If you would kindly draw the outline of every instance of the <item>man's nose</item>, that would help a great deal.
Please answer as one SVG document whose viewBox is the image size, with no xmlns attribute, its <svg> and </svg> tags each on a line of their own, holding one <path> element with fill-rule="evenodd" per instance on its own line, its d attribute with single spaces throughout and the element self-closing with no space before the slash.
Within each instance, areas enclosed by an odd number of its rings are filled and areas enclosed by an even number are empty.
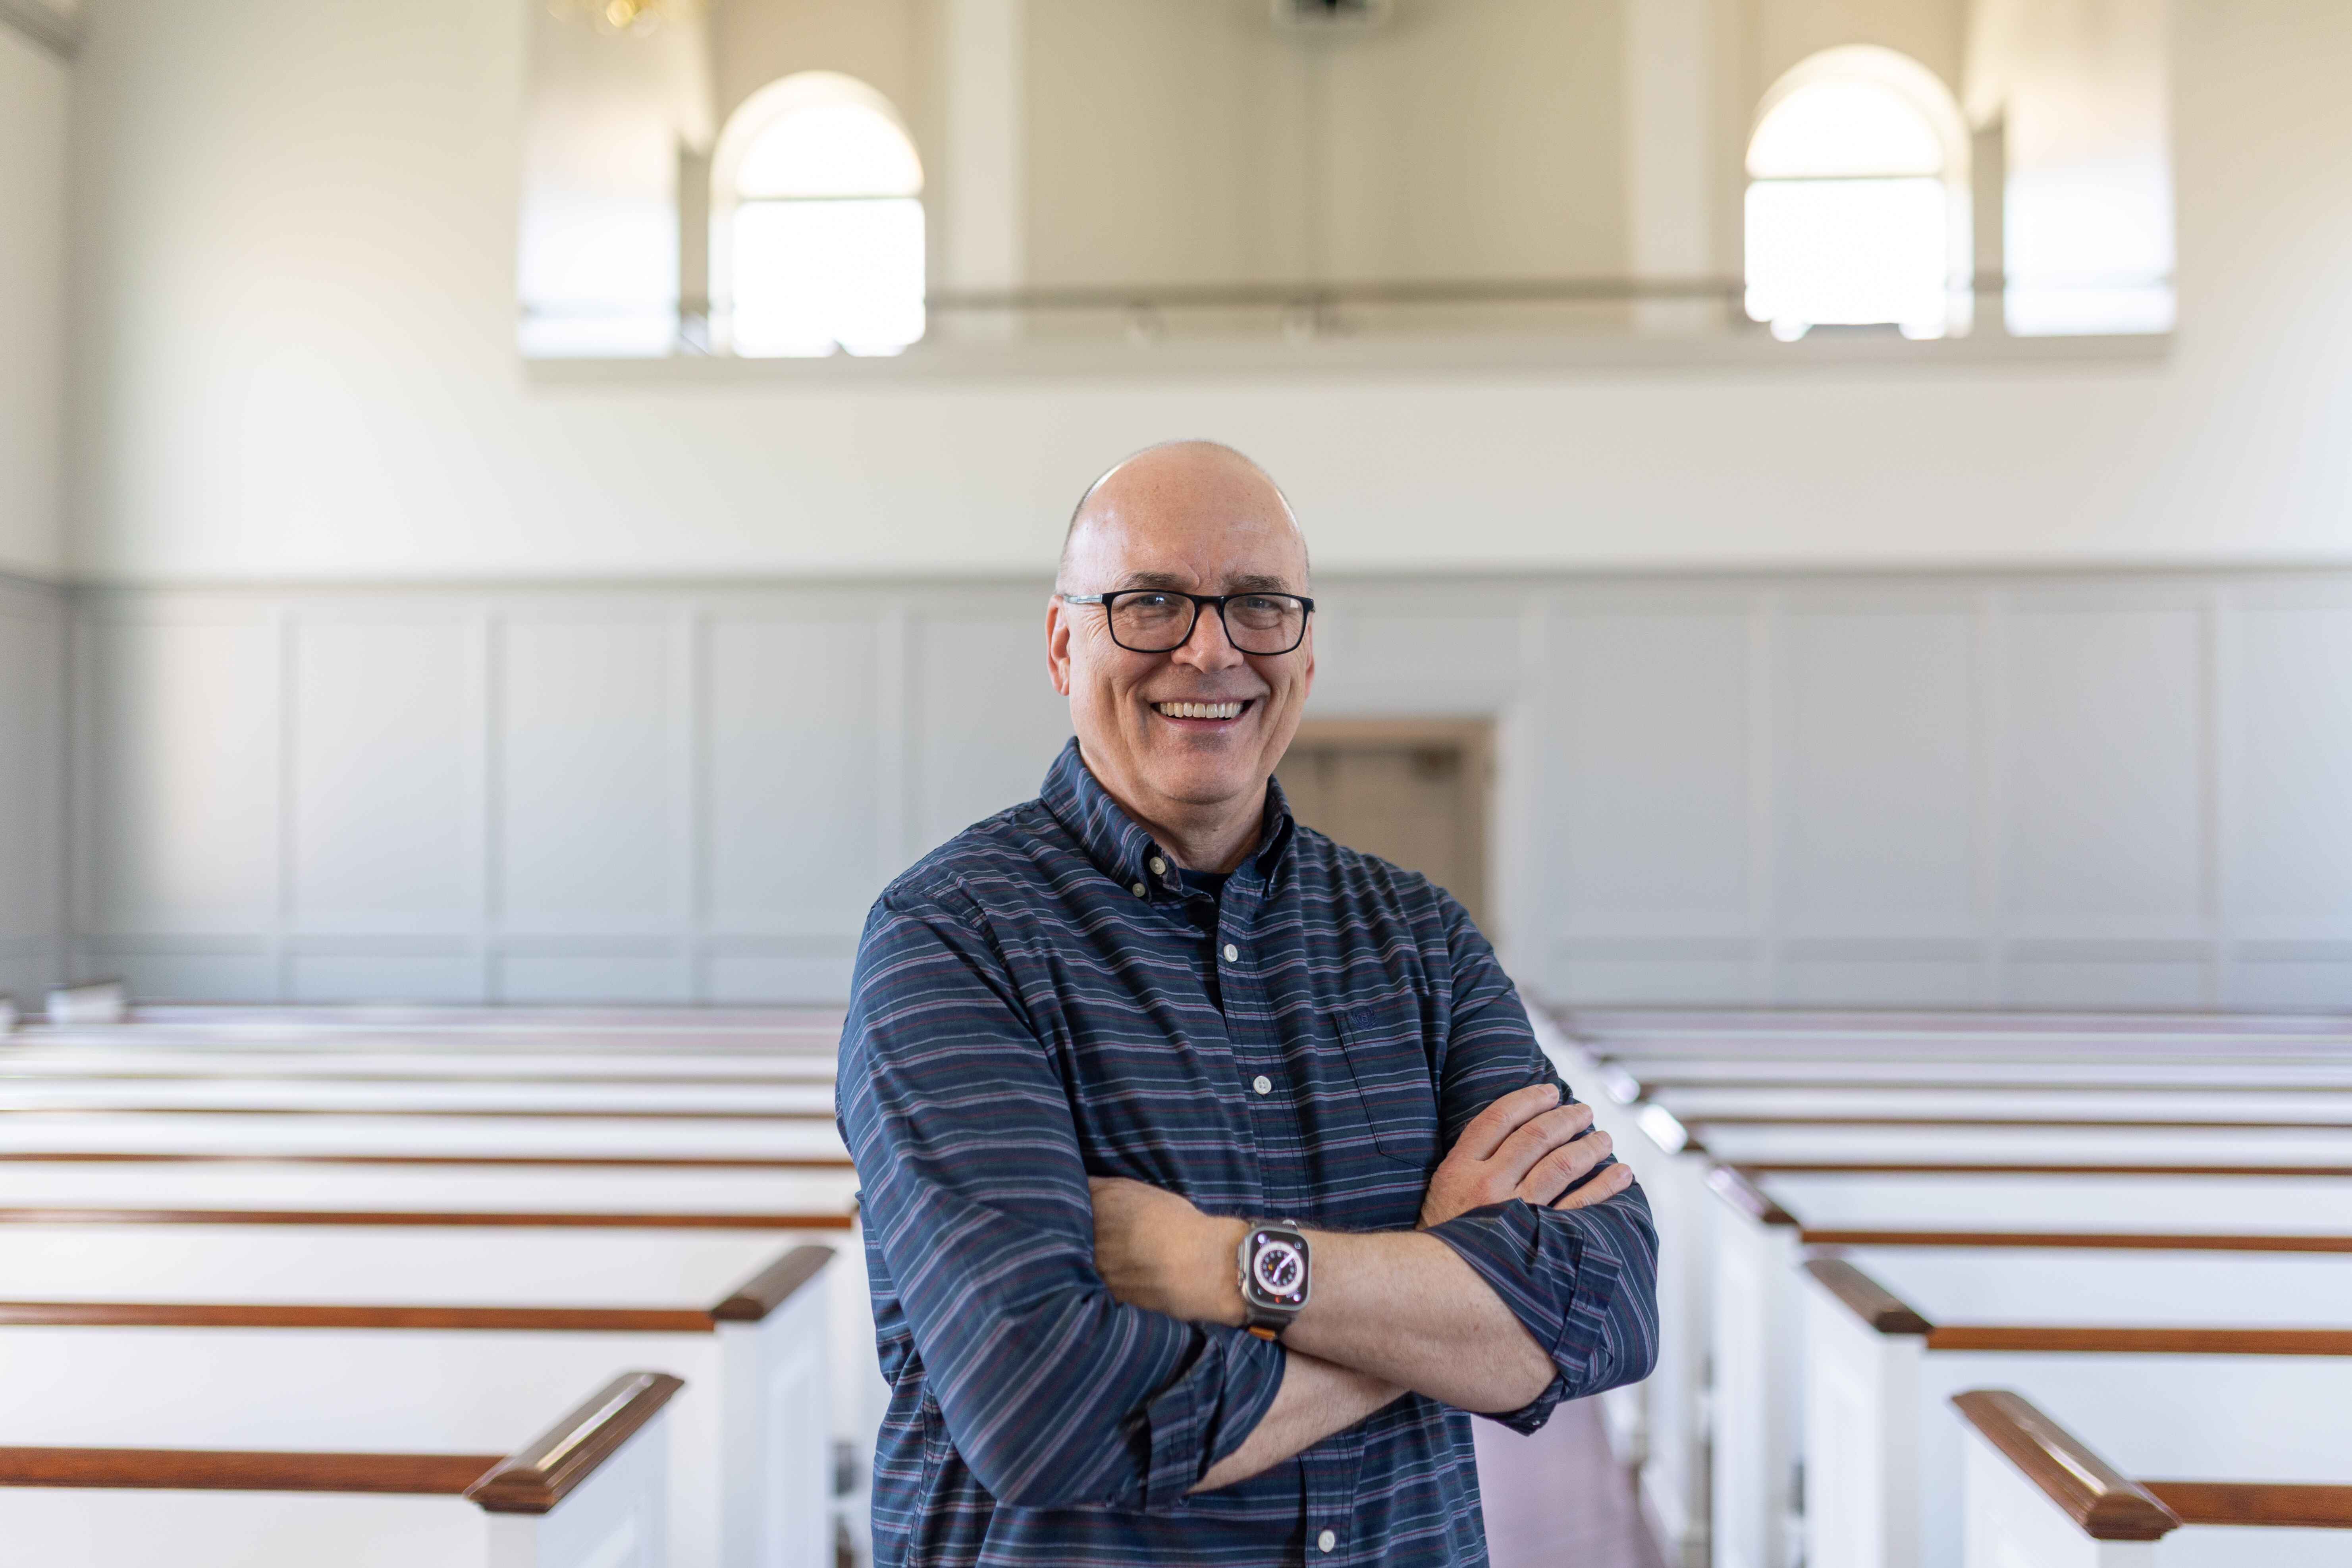
<svg viewBox="0 0 2352 1568">
<path fill-rule="evenodd" d="M 1206 671 L 1232 668 L 1243 662 L 1244 657 L 1233 645 L 1228 636 L 1223 616 L 1214 607 L 1202 605 L 1191 635 L 1171 656 L 1172 659 Z"/>
</svg>

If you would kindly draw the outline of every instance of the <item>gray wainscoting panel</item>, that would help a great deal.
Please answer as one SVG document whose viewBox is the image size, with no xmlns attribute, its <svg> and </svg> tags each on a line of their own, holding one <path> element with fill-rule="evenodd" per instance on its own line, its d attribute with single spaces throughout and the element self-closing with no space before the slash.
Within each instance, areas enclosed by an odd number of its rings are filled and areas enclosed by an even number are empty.
<svg viewBox="0 0 2352 1568">
<path fill-rule="evenodd" d="M 480 895 L 478 810 L 480 799 L 479 626 L 470 615 L 356 605 L 346 611 L 299 615 L 293 626 L 289 681 L 291 902 L 294 914 L 305 931 L 350 935 L 415 935 L 470 929 Z"/>
<path fill-rule="evenodd" d="M 65 749 L 67 607 L 64 593 L 47 585 L 0 576 L 0 992 L 14 994 L 22 1005 L 36 1006 L 47 986 L 65 977 Z"/>
<path fill-rule="evenodd" d="M 123 977 L 136 994 L 266 1001 L 279 989 L 272 936 L 278 925 L 288 804 L 283 787 L 285 609 L 259 597 L 197 594 L 120 600 L 80 615 L 74 642 L 74 745 L 75 900 L 82 970 Z"/>
<path fill-rule="evenodd" d="M 1501 743 L 1491 870 L 1502 949 L 1531 991 L 1582 1001 L 2352 1006 L 2352 574 L 1323 580 L 1317 712 L 1495 717 Z M 76 968 L 122 973 L 149 998 L 818 1001 L 845 995 L 863 914 L 887 879 L 971 821 L 1030 796 L 1069 728 L 1043 662 L 1043 584 L 900 583 L 597 590 L 91 591 L 79 596 L 73 673 Z M 57 730 L 57 596 L 0 593 L 0 736 Z M 0 889 L 57 881 L 55 835 L 0 813 Z M 8 902 L 0 985 L 59 968 L 37 901 Z M 40 800 L 41 763 L 0 749 L 0 800 Z"/>
<path fill-rule="evenodd" d="M 992 615 L 975 610 L 962 598 L 915 616 L 911 697 L 917 853 L 932 848 L 971 823 L 1035 795 L 1047 768 L 1070 733 L 1066 704 L 1049 685 L 1045 653 L 1043 591 L 1002 594 L 1003 607 Z"/>
</svg>

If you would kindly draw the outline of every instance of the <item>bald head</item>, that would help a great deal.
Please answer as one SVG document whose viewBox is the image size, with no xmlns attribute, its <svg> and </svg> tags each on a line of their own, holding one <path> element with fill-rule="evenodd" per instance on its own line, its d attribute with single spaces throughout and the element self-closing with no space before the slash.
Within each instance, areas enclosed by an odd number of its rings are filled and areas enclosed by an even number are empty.
<svg viewBox="0 0 2352 1568">
<path fill-rule="evenodd" d="M 1307 545 L 1286 495 L 1265 470 L 1235 448 L 1207 440 L 1179 440 L 1146 447 L 1110 468 L 1090 485 L 1075 508 L 1066 531 L 1056 578 L 1057 588 L 1085 592 L 1097 585 L 1073 582 L 1073 564 L 1092 552 L 1096 535 L 1192 528 L 1223 522 L 1277 536 L 1266 542 L 1296 551 L 1296 591 L 1305 591 L 1308 572 Z"/>
<path fill-rule="evenodd" d="M 1268 780 L 1295 733 L 1315 675 L 1313 632 L 1308 590 L 1307 545 L 1286 498 L 1263 469 L 1232 448 L 1202 440 L 1151 447 L 1117 465 L 1088 489 L 1071 521 L 1046 626 L 1047 663 L 1056 689 L 1067 698 L 1085 766 L 1130 816 L 1183 867 L 1229 870 L 1259 835 Z M 1227 602 L 1224 611 L 1199 612 L 1181 600 L 1206 596 Z M 1297 637 L 1280 652 L 1244 651 L 1281 639 L 1267 632 Z M 1123 616 L 1129 635 L 1123 640 L 1113 621 Z"/>
</svg>

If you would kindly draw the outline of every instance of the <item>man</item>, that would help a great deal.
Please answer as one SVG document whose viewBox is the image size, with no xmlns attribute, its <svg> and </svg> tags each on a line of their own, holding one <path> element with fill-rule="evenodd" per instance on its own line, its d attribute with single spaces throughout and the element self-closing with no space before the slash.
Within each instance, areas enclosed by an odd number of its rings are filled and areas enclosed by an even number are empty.
<svg viewBox="0 0 2352 1568">
<path fill-rule="evenodd" d="M 1047 664 L 1076 731 L 1037 799 L 969 828 L 892 884 L 868 918 L 842 1047 L 839 1118 L 858 1169 L 881 1364 L 894 1393 L 876 1455 L 874 1530 L 880 1563 L 1483 1563 L 1485 1550 L 1467 1411 L 1532 1431 L 1561 1399 L 1644 1377 L 1655 1357 L 1654 1239 L 1645 1198 L 1537 1048 L 1516 991 L 1459 904 L 1420 877 L 1340 847 L 1291 819 L 1272 773 L 1297 727 L 1315 670 L 1306 546 L 1286 501 L 1265 473 L 1227 447 L 1185 442 L 1146 450 L 1099 479 L 1074 515 L 1046 623 Z"/>
</svg>

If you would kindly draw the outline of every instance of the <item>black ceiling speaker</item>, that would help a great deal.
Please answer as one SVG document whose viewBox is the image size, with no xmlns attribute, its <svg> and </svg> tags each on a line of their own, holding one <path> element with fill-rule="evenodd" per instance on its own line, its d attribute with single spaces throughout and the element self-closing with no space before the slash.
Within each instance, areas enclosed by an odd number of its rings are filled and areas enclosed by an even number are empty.
<svg viewBox="0 0 2352 1568">
<path fill-rule="evenodd" d="M 1347 36 L 1369 30 L 1386 19 L 1391 8 L 1392 0 L 1272 0 L 1272 18 L 1278 30 L 1311 36 Z"/>
</svg>

